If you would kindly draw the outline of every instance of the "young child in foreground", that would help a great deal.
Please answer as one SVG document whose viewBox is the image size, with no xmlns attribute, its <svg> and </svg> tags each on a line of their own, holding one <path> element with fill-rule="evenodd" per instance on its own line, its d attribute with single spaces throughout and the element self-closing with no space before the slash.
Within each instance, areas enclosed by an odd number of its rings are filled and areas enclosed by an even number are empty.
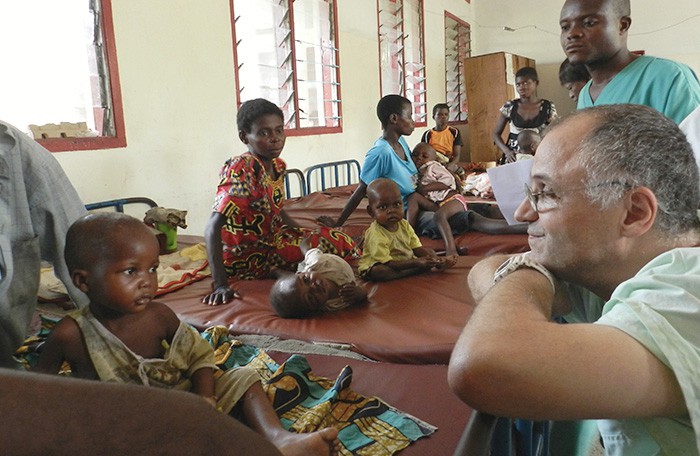
<svg viewBox="0 0 700 456">
<path fill-rule="evenodd" d="M 418 237 L 409 223 L 403 217 L 403 204 L 398 186 L 390 179 L 380 178 L 372 181 L 367 187 L 368 205 L 368 212 L 374 220 L 364 234 L 365 242 L 358 268 L 361 278 L 377 281 L 386 281 L 430 271 L 442 271 L 456 264 L 456 256 L 438 257 L 433 250 L 422 246 Z"/>
<path fill-rule="evenodd" d="M 282 271 L 270 292 L 270 303 L 277 314 L 284 318 L 304 318 L 316 313 L 337 311 L 366 302 L 367 298 L 367 291 L 356 283 L 354 273 L 351 266 L 343 259 L 336 255 L 325 253 L 318 248 L 310 248 L 305 239 L 300 246 L 305 255 L 304 260 L 300 263 L 296 274 Z"/>
<path fill-rule="evenodd" d="M 269 440 L 285 455 L 336 455 L 339 448 L 336 428 L 326 428 L 310 434 L 291 434 L 283 428 L 261 385 L 259 376 L 254 369 L 245 367 L 222 371 L 215 366 L 213 348 L 191 327 L 181 322 L 169 307 L 153 300 L 158 285 L 156 272 L 159 262 L 159 243 L 147 226 L 135 218 L 119 213 L 96 213 L 85 216 L 74 223 L 68 231 L 65 249 L 65 259 L 74 284 L 90 298 L 90 305 L 65 317 L 58 323 L 45 343 L 36 368 L 40 372 L 57 374 L 64 360 L 69 363 L 74 377 L 122 383 L 131 383 L 192 392 L 224 413 L 231 413 L 235 406 L 240 409 L 248 425 Z"/>
<path fill-rule="evenodd" d="M 502 234 L 525 233 L 527 228 L 524 224 L 510 226 L 505 219 L 493 219 L 485 217 L 473 211 L 468 210 L 466 198 L 457 190 L 455 178 L 443 165 L 436 161 L 436 152 L 428 143 L 418 143 L 412 153 L 412 157 L 419 171 L 418 192 L 424 195 L 430 200 L 436 203 L 439 207 L 434 216 L 439 231 L 445 243 L 446 256 L 456 255 L 459 253 L 455 243 L 452 231 L 448 221 L 450 217 L 460 212 L 468 212 L 470 229 L 491 234 Z"/>
</svg>

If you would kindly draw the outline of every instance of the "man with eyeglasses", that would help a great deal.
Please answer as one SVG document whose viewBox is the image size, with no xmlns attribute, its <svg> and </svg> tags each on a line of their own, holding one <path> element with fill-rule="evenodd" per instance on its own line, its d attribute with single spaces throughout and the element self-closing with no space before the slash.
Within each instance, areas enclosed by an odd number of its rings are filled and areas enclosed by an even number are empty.
<svg viewBox="0 0 700 456">
<path fill-rule="evenodd" d="M 537 150 L 525 199 L 516 211 L 516 220 L 528 223 L 530 252 L 520 255 L 487 257 L 471 270 L 468 283 L 477 305 L 455 347 L 449 367 L 449 382 L 460 398 L 476 409 L 494 415 L 540 420 L 596 419 L 608 455 L 697 455 L 700 447 L 700 252 L 700 224 L 696 211 L 700 198 L 698 171 L 690 144 L 675 124 L 651 108 L 634 105 L 610 105 L 577 111 L 550 129 Z M 551 319 L 561 314 L 571 324 L 556 324 Z"/>
</svg>

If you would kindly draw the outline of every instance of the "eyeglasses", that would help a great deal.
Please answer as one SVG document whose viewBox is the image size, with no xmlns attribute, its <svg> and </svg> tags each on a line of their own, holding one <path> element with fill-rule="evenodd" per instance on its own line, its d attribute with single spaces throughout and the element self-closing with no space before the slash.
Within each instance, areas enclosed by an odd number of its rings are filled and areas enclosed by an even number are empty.
<svg viewBox="0 0 700 456">
<path fill-rule="evenodd" d="M 597 184 L 568 189 L 557 192 L 551 191 L 545 191 L 533 192 L 529 185 L 525 183 L 525 195 L 533 210 L 538 213 L 556 208 L 559 203 L 559 195 L 603 186 L 618 185 L 625 187 L 627 189 L 631 188 L 631 185 L 618 181 L 609 181 Z"/>
</svg>

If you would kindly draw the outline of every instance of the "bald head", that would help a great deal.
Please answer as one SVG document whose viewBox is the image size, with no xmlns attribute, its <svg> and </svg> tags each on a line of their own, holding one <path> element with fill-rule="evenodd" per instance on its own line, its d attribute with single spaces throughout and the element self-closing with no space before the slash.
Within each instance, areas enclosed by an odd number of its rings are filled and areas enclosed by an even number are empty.
<svg viewBox="0 0 700 456">
<path fill-rule="evenodd" d="M 387 195 L 399 195 L 401 198 L 399 186 L 392 180 L 387 178 L 379 178 L 372 181 L 367 187 L 367 192 L 368 200 L 370 205 L 375 204 L 377 200 L 383 198 Z"/>
</svg>

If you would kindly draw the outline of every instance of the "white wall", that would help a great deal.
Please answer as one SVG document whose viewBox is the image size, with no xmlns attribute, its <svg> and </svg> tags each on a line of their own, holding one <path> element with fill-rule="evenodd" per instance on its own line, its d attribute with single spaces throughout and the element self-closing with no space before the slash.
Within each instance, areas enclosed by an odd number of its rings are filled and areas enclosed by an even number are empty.
<svg viewBox="0 0 700 456">
<path fill-rule="evenodd" d="M 148 196 L 165 206 L 188 210 L 189 233 L 201 234 L 209 214 L 218 172 L 225 159 L 243 152 L 235 127 L 236 100 L 228 0 L 112 0 L 128 147 L 111 150 L 64 152 L 55 154 L 86 203 L 125 196 Z M 472 26 L 474 55 L 504 50 L 536 59 L 541 76 L 540 96 L 552 99 L 562 110 L 566 109 L 566 94 L 557 86 L 556 69 L 564 56 L 558 44 L 558 17 L 562 0 L 513 1 L 509 0 L 425 0 L 425 19 L 428 107 L 444 100 L 444 13 L 446 9 Z M 343 133 L 337 134 L 288 138 L 283 157 L 291 168 L 303 169 L 314 163 L 350 158 L 362 161 L 366 151 L 381 131 L 374 109 L 380 96 L 376 20 L 376 0 L 339 0 L 339 34 L 343 112 Z M 631 47 L 653 54 L 679 59 L 700 70 L 700 41 L 695 30 L 700 23 L 697 17 L 675 27 L 645 35 L 641 33 L 663 28 L 700 13 L 699 0 L 678 0 L 660 3 L 652 0 L 634 0 Z M 409 138 L 409 144 L 416 144 L 422 128 Z M 514 32 L 503 32 L 504 25 L 514 28 L 525 27 Z"/>
<path fill-rule="evenodd" d="M 209 216 L 219 169 L 227 158 L 245 151 L 237 136 L 235 124 L 236 106 L 229 0 L 113 0 L 112 4 L 128 147 L 111 150 L 64 152 L 55 154 L 85 203 L 125 196 L 149 196 L 163 206 L 188 210 L 188 229 L 181 232 L 201 234 Z M 363 161 L 364 154 L 381 131 L 375 112 L 376 103 L 380 97 L 377 35 L 376 0 L 338 0 L 343 132 L 338 134 L 295 137 L 288 137 L 283 156 L 289 167 L 303 169 L 315 163 L 351 158 Z M 425 6 L 426 56 L 428 68 L 428 106 L 444 100 L 444 44 L 443 31 L 445 10 L 469 22 L 472 7 L 463 0 L 428 0 Z M 415 144 L 421 131 L 417 130 L 409 142 Z"/>
</svg>

